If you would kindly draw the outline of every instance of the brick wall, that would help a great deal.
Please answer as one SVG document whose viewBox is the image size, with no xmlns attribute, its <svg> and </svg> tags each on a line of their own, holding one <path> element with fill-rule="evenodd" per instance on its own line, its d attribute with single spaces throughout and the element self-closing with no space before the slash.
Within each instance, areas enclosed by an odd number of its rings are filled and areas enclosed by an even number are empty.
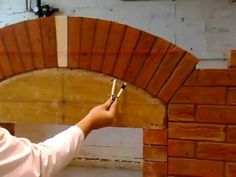
<svg viewBox="0 0 236 177">
<path fill-rule="evenodd" d="M 55 25 L 55 18 L 51 17 L 22 23 L 0 29 L 0 51 L 1 55 L 0 66 L 0 79 L 4 80 L 10 77 L 30 70 L 61 67 L 58 60 L 60 53 L 57 43 L 68 42 L 64 52 L 67 54 L 63 60 L 67 64 L 62 66 L 72 69 L 82 69 L 106 74 L 118 78 L 144 90 L 154 98 L 160 99 L 166 107 L 167 112 L 166 119 L 166 127 L 162 129 L 144 129 L 143 160 L 144 158 L 143 177 L 231 177 L 236 176 L 236 132 L 236 120 L 234 116 L 236 112 L 236 58 L 235 51 L 232 51 L 228 69 L 205 69 L 199 70 L 195 69 L 198 59 L 191 54 L 163 39 L 131 27 L 113 22 L 84 18 L 72 17 L 66 18 L 62 25 L 63 29 L 68 27 L 68 33 L 66 29 L 61 35 L 68 35 L 67 41 L 61 41 L 56 34 L 59 27 Z M 30 33 L 32 28 L 36 30 L 41 29 L 41 33 Z M 21 31 L 22 36 L 16 35 Z M 22 49 L 20 43 L 25 44 Z M 109 33 L 103 33 L 106 29 Z M 56 21 L 61 20 L 56 17 Z"/>
<path fill-rule="evenodd" d="M 168 126 L 167 130 L 144 130 L 144 160 L 144 176 L 149 177 L 165 177 L 163 176 L 175 177 L 236 177 L 236 120 L 235 116 L 236 112 L 236 67 L 235 63 L 236 59 L 235 51 L 232 51 L 229 63 L 229 69 L 200 69 L 194 71 L 173 97 L 168 105 Z"/>
</svg>

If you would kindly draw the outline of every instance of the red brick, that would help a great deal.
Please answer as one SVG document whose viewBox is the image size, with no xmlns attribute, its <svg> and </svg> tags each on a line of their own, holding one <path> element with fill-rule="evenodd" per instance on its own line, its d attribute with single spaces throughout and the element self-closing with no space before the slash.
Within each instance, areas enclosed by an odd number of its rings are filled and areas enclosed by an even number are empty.
<svg viewBox="0 0 236 177">
<path fill-rule="evenodd" d="M 143 168 L 143 177 L 167 177 L 167 163 L 154 162 L 150 162 L 144 161 Z"/>
<path fill-rule="evenodd" d="M 232 50 L 230 54 L 230 58 L 228 62 L 229 69 L 230 68 L 236 68 L 236 50 Z"/>
<path fill-rule="evenodd" d="M 206 159 L 221 160 L 232 161 L 236 161 L 236 144 L 218 143 L 203 142 L 199 142 L 197 145 L 197 157 L 200 158 Z"/>
<path fill-rule="evenodd" d="M 194 119 L 194 105 L 182 104 L 169 104 L 168 109 L 168 119 L 171 121 L 193 121 Z"/>
<path fill-rule="evenodd" d="M 203 105 L 197 107 L 197 111 L 195 120 L 199 122 L 204 122 L 219 123 L 226 124 L 230 123 L 231 124 L 235 124 L 236 122 L 235 116 L 236 114 L 236 106 L 203 106 Z"/>
<path fill-rule="evenodd" d="M 161 145 L 167 145 L 167 131 L 166 129 L 162 130 L 156 129 L 144 129 L 143 132 L 143 142 L 144 144 Z"/>
<path fill-rule="evenodd" d="M 227 142 L 229 142 L 236 143 L 236 126 L 228 126 L 227 129 L 226 138 L 227 136 Z"/>
<path fill-rule="evenodd" d="M 224 141 L 225 139 L 225 131 L 224 133 L 225 126 L 221 125 L 202 124 L 192 123 L 169 123 L 168 132 L 168 138 L 175 139 L 197 140 L 201 140 L 218 141 Z"/>
<path fill-rule="evenodd" d="M 194 157 L 194 147 L 195 149 L 194 143 L 193 141 L 179 140 L 168 140 L 168 156 L 173 157 Z"/>
<path fill-rule="evenodd" d="M 154 161 L 163 162 L 167 162 L 167 147 L 165 146 L 148 145 L 144 145 L 143 148 L 143 159 L 147 161 Z"/>
<path fill-rule="evenodd" d="M 136 85 L 142 88 L 146 88 L 147 85 L 150 80 L 162 61 L 166 53 L 170 47 L 171 45 L 171 43 L 162 39 L 158 38 L 156 41 L 152 50 L 147 58 L 145 63 L 136 81 L 135 85 Z"/>
<path fill-rule="evenodd" d="M 196 70 L 188 79 L 185 84 L 187 86 L 236 86 L 236 79 L 235 74 L 236 76 L 236 70 L 234 69 L 198 69 L 200 70 Z"/>
<path fill-rule="evenodd" d="M 236 163 L 226 163 L 226 177 L 235 177 L 236 175 Z"/>
<path fill-rule="evenodd" d="M 175 103 L 179 103 L 198 104 L 224 104 L 225 102 L 226 92 L 226 88 L 220 87 L 181 87 L 174 97 L 172 101 L 170 102 Z"/>
<path fill-rule="evenodd" d="M 169 102 L 172 97 L 181 86 L 188 77 L 193 71 L 198 61 L 198 59 L 189 53 L 185 55 L 185 56 L 178 65 L 165 84 L 158 95 L 159 99 L 160 98 L 165 102 Z"/>
<path fill-rule="evenodd" d="M 171 46 L 173 47 L 169 49 L 165 57 L 162 61 L 160 65 L 152 78 L 148 86 L 147 87 L 147 91 L 154 95 L 157 95 L 165 83 L 169 78 L 171 74 L 174 70 L 179 61 L 184 57 L 185 51 L 175 46 Z"/>
<path fill-rule="evenodd" d="M 223 162 L 214 161 L 206 160 L 186 159 L 178 158 L 169 158 L 168 165 L 168 171 L 169 175 L 184 176 L 203 177 L 222 177 L 223 171 Z"/>
<path fill-rule="evenodd" d="M 57 58 L 57 49 L 56 32 L 55 21 L 55 17 L 50 17 L 46 18 L 40 18 L 40 29 L 42 34 L 43 48 L 45 59 L 45 63 L 46 67 L 50 68 L 59 66 L 58 65 Z"/>
<path fill-rule="evenodd" d="M 15 124 L 13 123 L 0 123 L 0 127 L 2 127 L 8 130 L 11 134 L 11 135 L 15 135 Z"/>
<path fill-rule="evenodd" d="M 228 89 L 227 104 L 232 105 L 236 105 L 236 88 L 234 87 L 235 88 L 230 88 Z"/>
</svg>

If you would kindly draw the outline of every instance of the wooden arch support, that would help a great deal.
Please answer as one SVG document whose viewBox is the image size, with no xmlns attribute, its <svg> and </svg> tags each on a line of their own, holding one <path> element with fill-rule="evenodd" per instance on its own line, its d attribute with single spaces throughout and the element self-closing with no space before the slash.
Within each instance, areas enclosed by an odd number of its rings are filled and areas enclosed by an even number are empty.
<svg viewBox="0 0 236 177">
<path fill-rule="evenodd" d="M 2 81 L 19 74 L 39 69 L 60 68 L 65 68 L 83 70 L 90 74 L 87 78 L 92 79 L 89 71 L 103 74 L 104 80 L 109 80 L 106 76 L 114 77 L 127 82 L 132 86 L 131 92 L 135 93 L 137 89 L 139 93 L 137 97 L 141 97 L 146 94 L 148 104 L 155 102 L 160 112 L 159 116 L 150 116 L 153 114 L 146 114 L 141 116 L 143 121 L 136 123 L 138 115 L 131 112 L 133 116 L 117 123 L 117 126 L 156 128 L 164 127 L 164 123 L 166 118 L 165 107 L 171 100 L 174 95 L 180 87 L 194 70 L 198 60 L 194 56 L 164 39 L 155 36 L 143 31 L 121 24 L 114 22 L 97 19 L 76 17 L 71 17 L 58 16 L 22 22 L 0 29 L 0 78 Z M 102 77 L 98 74 L 94 77 L 98 80 Z M 1 121 L 7 121 L 7 118 L 1 117 Z M 111 83 L 104 83 L 106 88 Z M 135 101 L 136 98 L 132 98 L 130 102 Z M 86 79 L 82 82 L 90 82 Z M 0 109 L 0 114 L 4 111 Z M 154 115 L 159 115 L 156 111 Z M 138 110 L 135 107 L 133 111 Z M 128 120 L 133 120 L 128 123 Z M 20 119 L 17 121 L 24 121 Z"/>
</svg>

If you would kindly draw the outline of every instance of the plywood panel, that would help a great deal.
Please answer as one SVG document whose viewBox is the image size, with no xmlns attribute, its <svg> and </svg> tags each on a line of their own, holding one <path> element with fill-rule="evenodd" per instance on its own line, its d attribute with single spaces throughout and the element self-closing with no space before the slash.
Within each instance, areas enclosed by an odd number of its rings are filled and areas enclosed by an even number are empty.
<svg viewBox="0 0 236 177">
<path fill-rule="evenodd" d="M 32 50 L 33 54 L 34 64 L 36 68 L 44 68 L 45 66 L 44 56 L 43 47 L 43 43 L 41 33 L 39 22 L 39 20 L 30 20 L 32 21 L 27 21 L 26 24 L 27 29 L 29 36 L 30 43 Z"/>
<path fill-rule="evenodd" d="M 42 35 L 43 47 L 44 54 L 45 58 L 45 66 L 48 68 L 56 67 L 58 66 L 57 59 L 57 50 L 56 35 L 55 22 L 55 18 L 53 17 L 50 17 L 46 18 L 41 18 L 40 21 L 40 27 Z"/>
<path fill-rule="evenodd" d="M 109 33 L 111 22 L 102 20 L 98 20 L 97 22 L 95 35 L 94 38 L 94 43 L 92 55 L 91 60 L 90 69 L 93 71 L 100 71 L 101 69 L 106 47 L 108 35 Z"/>
<path fill-rule="evenodd" d="M 77 17 L 68 17 L 68 66 L 71 68 L 77 68 L 78 66 L 79 57 L 80 49 L 80 40 L 81 34 L 80 36 L 81 30 L 81 18 Z"/>
<path fill-rule="evenodd" d="M 82 18 L 81 36 L 80 54 L 79 61 L 79 66 L 77 67 L 84 69 L 88 69 L 90 64 L 90 60 L 92 55 L 93 46 L 94 42 L 94 38 L 96 27 L 96 19 L 84 18 Z"/>
<path fill-rule="evenodd" d="M 20 22 L 22 23 L 15 24 L 14 27 L 15 32 L 18 46 L 19 46 L 19 55 L 21 56 L 24 67 L 26 71 L 32 70 L 34 68 L 33 59 L 32 53 L 31 46 L 25 23 L 26 22 Z"/>
<path fill-rule="evenodd" d="M 112 22 L 111 27 L 109 34 L 109 37 L 107 43 L 105 57 L 103 61 L 102 73 L 103 72 L 109 74 L 110 74 L 113 72 L 113 68 L 115 64 L 115 62 L 119 52 L 123 39 L 126 28 L 126 26 L 124 25 Z"/>
<path fill-rule="evenodd" d="M 64 74 L 64 99 L 67 104 L 65 106 L 65 123 L 71 123 L 85 116 L 86 114 L 92 107 L 105 101 L 110 98 L 110 91 L 112 83 L 111 78 L 104 76 L 86 72 L 79 72 L 73 71 Z M 113 126 L 132 127 L 151 127 L 156 128 L 164 126 L 165 108 L 159 100 L 152 98 L 145 92 L 130 85 L 128 85 L 126 90 L 120 99 L 119 102 L 117 117 L 117 120 Z M 117 91 L 121 85 L 121 82 L 118 82 Z"/>
<path fill-rule="evenodd" d="M 6 27 L 1 29 L 1 32 L 4 45 L 5 43 L 5 48 L 10 62 L 13 69 L 14 73 L 20 73 L 24 71 L 24 67 L 19 54 L 19 49 L 17 44 L 16 37 L 14 31 L 14 26 L 8 26 Z"/>
<path fill-rule="evenodd" d="M 29 122 L 40 123 L 53 123 L 74 124 L 80 120 L 89 112 L 91 108 L 99 104 L 103 103 L 110 98 L 111 81 L 111 77 L 84 71 L 79 71 L 63 69 L 58 70 L 54 69 L 50 69 L 42 71 L 32 72 L 15 77 L 0 83 L 0 121 L 11 122 L 18 122 L 25 123 Z M 165 106 L 157 99 L 153 98 L 142 90 L 130 85 L 128 85 L 127 89 L 121 97 L 118 104 L 118 110 L 116 119 L 114 126 L 128 127 L 157 128 L 164 128 L 165 110 Z M 117 92 L 122 83 L 119 80 L 117 87 Z"/>
</svg>

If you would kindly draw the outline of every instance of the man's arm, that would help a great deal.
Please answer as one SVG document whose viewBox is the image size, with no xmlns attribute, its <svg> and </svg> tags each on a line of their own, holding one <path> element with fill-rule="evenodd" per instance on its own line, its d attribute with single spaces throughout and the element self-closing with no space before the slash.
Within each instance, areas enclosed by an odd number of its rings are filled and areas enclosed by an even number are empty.
<svg viewBox="0 0 236 177">
<path fill-rule="evenodd" d="M 75 125 L 66 130 L 62 132 L 50 139 L 38 144 L 32 144 L 29 140 L 22 138 L 17 138 L 11 135 L 6 131 L 1 131 L 0 136 L 0 176 L 8 177 L 13 176 L 24 177 L 22 176 L 32 177 L 36 176 L 47 177 L 54 175 L 63 168 L 76 156 L 81 145 L 84 139 L 92 130 L 112 125 L 114 118 L 117 101 L 116 101 L 110 106 L 111 102 L 107 100 L 107 102 L 94 108 L 89 112 L 87 116 Z"/>
</svg>

